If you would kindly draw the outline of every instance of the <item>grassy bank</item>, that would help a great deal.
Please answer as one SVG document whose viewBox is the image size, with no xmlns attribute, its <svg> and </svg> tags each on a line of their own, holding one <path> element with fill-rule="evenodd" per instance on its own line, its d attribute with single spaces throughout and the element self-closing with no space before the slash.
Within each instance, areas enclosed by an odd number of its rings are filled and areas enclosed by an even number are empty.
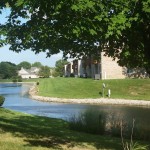
<svg viewBox="0 0 150 150">
<path fill-rule="evenodd" d="M 144 100 L 150 100 L 150 93 L 149 95 L 150 87 L 150 79 L 124 79 L 104 80 L 98 80 L 79 78 L 61 78 L 57 77 L 59 78 L 36 79 L 24 79 L 23 82 L 40 82 L 39 89 L 39 95 L 44 96 L 52 97 L 65 98 L 101 98 L 102 96 L 102 85 L 104 82 L 106 86 L 105 90 L 104 97 L 107 97 L 108 89 L 112 90 L 111 91 L 111 98 L 131 99 Z M 0 82 L 13 82 L 10 80 L 5 79 L 7 80 L 2 79 L 4 80 L 0 80 Z"/>
<path fill-rule="evenodd" d="M 12 79 L 0 79 L 0 83 L 11 82 L 12 82 Z"/>
<path fill-rule="evenodd" d="M 38 81 L 40 81 L 39 90 L 39 95 L 44 96 L 54 97 L 65 98 L 98 98 L 102 97 L 102 85 L 104 82 L 106 86 L 105 91 L 105 97 L 107 97 L 107 93 L 108 89 L 111 89 L 111 98 L 133 99 L 144 100 L 150 100 L 150 93 L 149 95 L 150 87 L 150 79 L 133 79 L 113 80 L 95 80 L 91 79 L 75 78 L 54 78 L 52 79 L 42 79 Z"/>
<path fill-rule="evenodd" d="M 120 150 L 121 148 L 121 140 L 118 138 L 114 138 L 107 136 L 101 136 L 89 134 L 82 133 L 69 130 L 68 123 L 64 121 L 58 119 L 54 119 L 43 117 L 29 115 L 16 112 L 7 110 L 2 108 L 0 108 L 0 149 L 3 150 L 36 150 L 57 149 L 76 149 L 74 150 L 81 149 L 85 150 L 92 149 L 90 150 L 99 149 L 106 149 Z"/>
</svg>

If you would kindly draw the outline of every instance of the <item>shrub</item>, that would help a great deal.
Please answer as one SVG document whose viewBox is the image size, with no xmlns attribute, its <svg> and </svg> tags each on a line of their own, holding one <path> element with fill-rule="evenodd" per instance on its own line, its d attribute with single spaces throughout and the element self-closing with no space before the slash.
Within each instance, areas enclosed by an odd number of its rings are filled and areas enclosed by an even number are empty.
<svg viewBox="0 0 150 150">
<path fill-rule="evenodd" d="M 12 79 L 12 82 L 16 83 L 17 81 L 17 79 Z"/>
<path fill-rule="evenodd" d="M 20 76 L 18 76 L 18 82 L 22 82 L 22 77 Z"/>
<path fill-rule="evenodd" d="M 77 116 L 73 116 L 69 121 L 69 125 L 70 129 L 77 130 L 77 131 L 81 131 L 89 133 L 98 134 L 104 134 L 105 130 L 106 120 L 105 114 L 104 113 L 93 110 L 86 110 L 85 112 L 80 114 L 80 115 L 76 117 Z"/>
<path fill-rule="evenodd" d="M 12 82 L 16 83 L 17 82 L 22 82 L 22 77 L 20 76 L 16 76 L 12 77 Z"/>
<path fill-rule="evenodd" d="M 76 76 L 72 73 L 71 72 L 70 77 L 74 77 Z"/>
<path fill-rule="evenodd" d="M 2 106 L 5 100 L 6 99 L 2 96 L 0 96 L 0 106 Z"/>
</svg>

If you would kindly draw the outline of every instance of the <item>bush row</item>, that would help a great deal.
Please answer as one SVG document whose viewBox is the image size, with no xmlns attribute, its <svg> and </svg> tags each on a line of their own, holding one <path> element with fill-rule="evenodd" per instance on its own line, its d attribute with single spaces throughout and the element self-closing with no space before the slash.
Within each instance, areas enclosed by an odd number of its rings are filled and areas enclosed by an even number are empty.
<svg viewBox="0 0 150 150">
<path fill-rule="evenodd" d="M 21 76 L 15 76 L 12 78 L 12 82 L 15 82 L 13 83 L 18 82 L 22 82 L 22 80 Z"/>
</svg>

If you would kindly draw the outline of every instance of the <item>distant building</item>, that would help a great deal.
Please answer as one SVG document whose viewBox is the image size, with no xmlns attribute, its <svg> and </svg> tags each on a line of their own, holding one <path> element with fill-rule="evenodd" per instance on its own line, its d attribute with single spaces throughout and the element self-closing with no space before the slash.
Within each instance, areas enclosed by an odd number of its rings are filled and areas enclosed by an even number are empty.
<svg viewBox="0 0 150 150">
<path fill-rule="evenodd" d="M 22 77 L 24 79 L 35 78 L 39 78 L 38 74 L 40 69 L 36 67 L 31 67 L 31 69 L 26 69 L 22 67 L 21 70 L 18 71 L 18 75 Z"/>
<path fill-rule="evenodd" d="M 70 76 L 70 74 L 74 74 L 75 76 L 82 77 L 90 77 L 96 79 L 122 79 L 126 77 L 126 68 L 122 67 L 118 65 L 117 60 L 112 60 L 112 58 L 110 57 L 104 56 L 104 53 L 102 52 L 99 60 L 97 60 L 92 57 L 87 57 L 89 58 L 83 57 L 82 59 L 78 60 L 79 59 L 74 60 L 70 63 L 64 67 L 64 75 L 66 76 Z"/>
</svg>

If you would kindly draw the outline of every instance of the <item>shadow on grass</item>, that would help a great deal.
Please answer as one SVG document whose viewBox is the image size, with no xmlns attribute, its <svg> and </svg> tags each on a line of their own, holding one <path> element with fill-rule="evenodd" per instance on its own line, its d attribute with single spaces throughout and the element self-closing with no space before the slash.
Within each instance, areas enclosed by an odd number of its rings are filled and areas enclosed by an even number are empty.
<svg viewBox="0 0 150 150">
<path fill-rule="evenodd" d="M 80 147 L 81 150 L 85 145 L 89 145 L 95 147 L 95 149 L 113 149 L 117 150 L 121 149 L 121 142 L 119 139 L 111 138 L 112 137 L 94 135 L 82 133 L 69 130 L 67 122 L 64 121 L 59 119 L 54 119 L 45 117 L 33 116 L 14 112 L 1 108 L 0 109 L 0 127 L 3 132 L 8 132 L 13 134 L 13 136 L 19 137 L 23 137 L 28 144 L 26 145 L 31 146 L 38 146 L 56 149 L 63 149 L 64 147 L 70 149 L 76 147 Z"/>
</svg>

